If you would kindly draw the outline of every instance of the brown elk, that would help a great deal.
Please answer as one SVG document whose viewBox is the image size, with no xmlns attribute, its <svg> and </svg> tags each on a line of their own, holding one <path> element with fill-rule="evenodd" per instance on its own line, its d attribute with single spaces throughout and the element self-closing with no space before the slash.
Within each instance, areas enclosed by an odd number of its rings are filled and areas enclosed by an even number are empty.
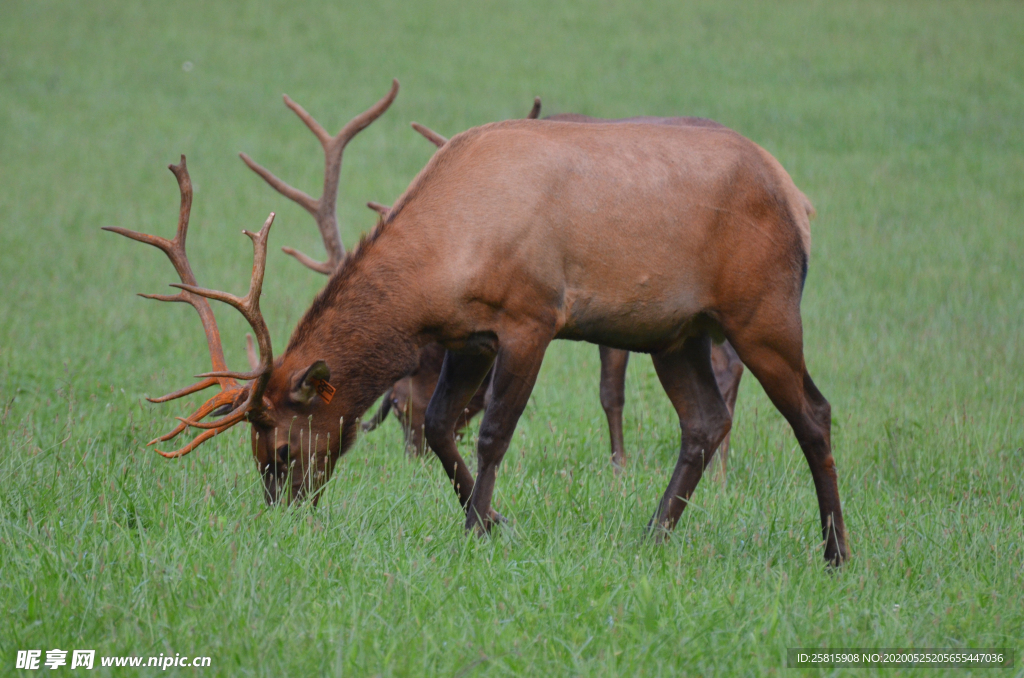
<svg viewBox="0 0 1024 678">
<path fill-rule="evenodd" d="M 285 95 L 284 101 L 313 132 L 321 142 L 325 157 L 324 188 L 320 199 L 313 199 L 287 184 L 243 152 L 239 154 L 244 163 L 277 191 L 306 208 L 314 218 L 329 257 L 329 261 L 321 263 L 291 248 L 282 248 L 313 271 L 329 275 L 340 262 L 345 249 L 342 243 L 336 213 L 336 198 L 344 145 L 338 144 L 304 108 Z M 424 431 L 426 409 L 440 375 L 445 350 L 440 344 L 429 344 L 422 349 L 418 363 L 412 373 L 399 380 L 386 392 L 376 413 L 361 426 L 364 432 L 373 431 L 392 411 L 402 425 L 407 452 L 416 456 L 426 451 Z M 623 411 L 625 399 L 625 377 L 629 352 L 601 346 L 600 399 L 608 421 L 612 462 L 617 469 L 625 463 L 623 432 Z M 743 364 L 729 344 L 725 343 L 712 346 L 712 359 L 716 377 L 731 415 L 734 410 Z M 489 374 L 464 410 L 455 430 L 461 432 L 484 407 L 490 380 Z M 631 118 L 626 121 L 684 125 L 699 125 L 721 127 L 718 123 L 702 118 Z M 439 148 L 447 142 L 447 138 L 414 121 L 412 127 Z M 588 122 L 613 122 L 575 114 L 560 114 L 546 119 Z M 395 97 L 390 93 L 376 109 L 377 115 L 357 129 L 356 133 L 385 111 Z M 729 446 L 728 433 L 719 450 L 723 477 Z M 370 201 L 367 206 L 386 218 L 389 207 Z M 527 118 L 534 119 L 540 115 L 541 103 L 538 96 Z"/>
<path fill-rule="evenodd" d="M 246 418 L 251 424 L 253 452 L 270 500 L 296 498 L 319 489 L 356 436 L 357 421 L 391 385 L 415 367 L 421 347 L 437 342 L 447 350 L 438 384 L 427 410 L 426 435 L 464 506 L 468 530 L 485 530 L 500 517 L 491 506 L 497 471 L 534 384 L 547 346 L 554 339 L 578 340 L 651 354 L 657 373 L 679 416 L 682 443 L 677 464 L 649 527 L 660 536 L 673 529 L 731 421 L 710 365 L 711 337 L 726 337 L 791 426 L 809 464 L 817 495 L 827 562 L 837 564 L 847 557 L 846 535 L 830 441 L 831 408 L 812 381 L 804 363 L 800 306 L 810 247 L 810 225 L 802 195 L 781 165 L 758 145 L 729 130 L 707 127 L 518 120 L 485 125 L 457 135 L 431 158 L 381 222 L 343 262 L 299 322 L 284 353 L 274 361 L 258 305 L 270 218 L 254 239 L 255 265 L 249 293 L 244 299 L 182 283 L 183 291 L 228 302 L 242 310 L 255 330 L 260 349 L 260 367 L 246 374 L 218 371 L 172 396 L 196 391 L 218 378 L 249 379 L 251 384 L 215 397 L 182 423 L 217 433 Z M 494 372 L 477 443 L 478 466 L 475 481 L 454 444 L 457 420 L 491 368 Z M 217 422 L 200 420 L 229 398 L 233 410 Z M 174 454 L 193 450 L 198 439 Z"/>
<path fill-rule="evenodd" d="M 363 431 L 372 431 L 394 409 L 406 432 L 407 445 L 422 451 L 423 439 L 422 430 L 425 420 L 425 410 L 439 378 L 444 349 L 435 344 L 427 347 L 414 373 L 396 383 L 385 395 L 384 401 L 371 419 L 363 424 Z M 623 412 L 625 401 L 625 379 L 629 356 L 629 351 L 599 345 L 600 371 L 600 399 L 608 424 L 613 466 L 620 469 L 625 461 L 623 430 Z M 743 368 L 742 362 L 728 341 L 712 344 L 712 365 L 718 385 L 731 416 L 733 415 Z M 592 123 L 636 123 L 725 128 L 721 124 L 706 118 L 694 117 L 661 117 L 641 116 L 622 119 L 602 119 L 574 113 L 548 115 L 544 120 Z M 491 382 L 489 375 L 467 407 L 459 431 L 484 407 L 486 390 Z M 411 127 L 440 149 L 449 140 L 426 126 L 413 122 Z M 717 452 L 720 461 L 719 478 L 724 481 L 731 434 L 727 433 Z M 526 119 L 538 119 L 541 109 L 541 98 L 535 97 L 533 106 Z M 386 216 L 388 208 L 377 203 L 369 203 L 371 207 Z"/>
</svg>

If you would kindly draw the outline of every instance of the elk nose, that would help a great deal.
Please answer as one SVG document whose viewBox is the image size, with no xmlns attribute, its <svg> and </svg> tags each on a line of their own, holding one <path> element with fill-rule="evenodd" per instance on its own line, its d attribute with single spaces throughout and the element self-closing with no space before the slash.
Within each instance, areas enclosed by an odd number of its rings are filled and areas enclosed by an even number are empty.
<svg viewBox="0 0 1024 678">
<path fill-rule="evenodd" d="M 289 462 L 290 456 L 289 444 L 285 444 L 277 448 L 275 452 L 277 464 L 286 468 Z"/>
</svg>

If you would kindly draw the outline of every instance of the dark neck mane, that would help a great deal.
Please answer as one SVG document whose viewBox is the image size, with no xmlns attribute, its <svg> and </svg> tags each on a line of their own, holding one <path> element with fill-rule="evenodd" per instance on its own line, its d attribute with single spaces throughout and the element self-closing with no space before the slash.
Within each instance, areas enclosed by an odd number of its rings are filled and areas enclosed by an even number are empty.
<svg viewBox="0 0 1024 678">
<path fill-rule="evenodd" d="M 384 233 L 388 232 L 405 206 L 412 201 L 433 178 L 443 174 L 452 160 L 470 138 L 476 134 L 476 129 L 454 136 L 444 147 L 438 150 L 405 191 L 396 201 L 385 217 L 381 217 L 373 229 L 368 233 L 363 235 L 358 243 L 345 257 L 298 325 L 289 343 L 289 351 L 309 331 L 307 325 L 317 323 L 326 310 L 335 306 L 342 295 L 350 280 L 356 277 L 363 261 L 373 249 Z"/>
<path fill-rule="evenodd" d="M 302 364 L 325 359 L 332 372 L 331 381 L 345 392 L 349 412 L 346 416 L 361 416 L 389 386 L 415 368 L 418 354 L 418 329 L 408 307 L 412 304 L 403 285 L 407 276 L 399 273 L 408 266 L 408 257 L 389 258 L 373 251 L 381 229 L 375 229 L 376 234 L 366 238 L 345 260 L 299 322 L 288 344 L 286 352 L 300 358 Z"/>
<path fill-rule="evenodd" d="M 334 369 L 340 369 L 345 388 L 353 390 L 353 405 L 359 404 L 361 414 L 394 382 L 415 368 L 421 337 L 415 323 L 416 309 L 408 285 L 416 285 L 416 269 L 426 259 L 421 234 L 411 238 L 400 237 L 405 229 L 395 222 L 404 210 L 433 180 L 441 178 L 468 140 L 478 132 L 472 130 L 454 137 L 435 154 L 389 211 L 344 259 L 297 325 L 285 353 L 295 352 L 311 360 L 323 359 Z M 414 234 L 417 224 L 409 224 Z M 395 238 L 386 237 L 394 231 Z"/>
</svg>

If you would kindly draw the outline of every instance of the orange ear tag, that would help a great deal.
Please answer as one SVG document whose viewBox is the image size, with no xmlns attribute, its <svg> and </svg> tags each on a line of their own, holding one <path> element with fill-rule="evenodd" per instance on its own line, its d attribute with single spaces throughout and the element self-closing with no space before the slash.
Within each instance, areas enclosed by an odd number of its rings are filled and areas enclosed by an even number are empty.
<svg viewBox="0 0 1024 678">
<path fill-rule="evenodd" d="M 325 403 L 329 404 L 331 401 L 336 390 L 327 380 L 319 379 L 314 382 L 316 390 Z"/>
</svg>

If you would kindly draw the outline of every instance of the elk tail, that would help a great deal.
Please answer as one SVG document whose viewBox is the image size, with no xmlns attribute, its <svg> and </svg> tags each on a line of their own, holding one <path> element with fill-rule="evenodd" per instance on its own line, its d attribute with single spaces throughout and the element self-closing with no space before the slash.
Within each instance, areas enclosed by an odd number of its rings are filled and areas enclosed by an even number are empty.
<svg viewBox="0 0 1024 678">
<path fill-rule="evenodd" d="M 815 219 L 817 212 L 809 198 L 803 192 L 798 190 L 799 194 L 801 203 L 809 219 Z"/>
</svg>

